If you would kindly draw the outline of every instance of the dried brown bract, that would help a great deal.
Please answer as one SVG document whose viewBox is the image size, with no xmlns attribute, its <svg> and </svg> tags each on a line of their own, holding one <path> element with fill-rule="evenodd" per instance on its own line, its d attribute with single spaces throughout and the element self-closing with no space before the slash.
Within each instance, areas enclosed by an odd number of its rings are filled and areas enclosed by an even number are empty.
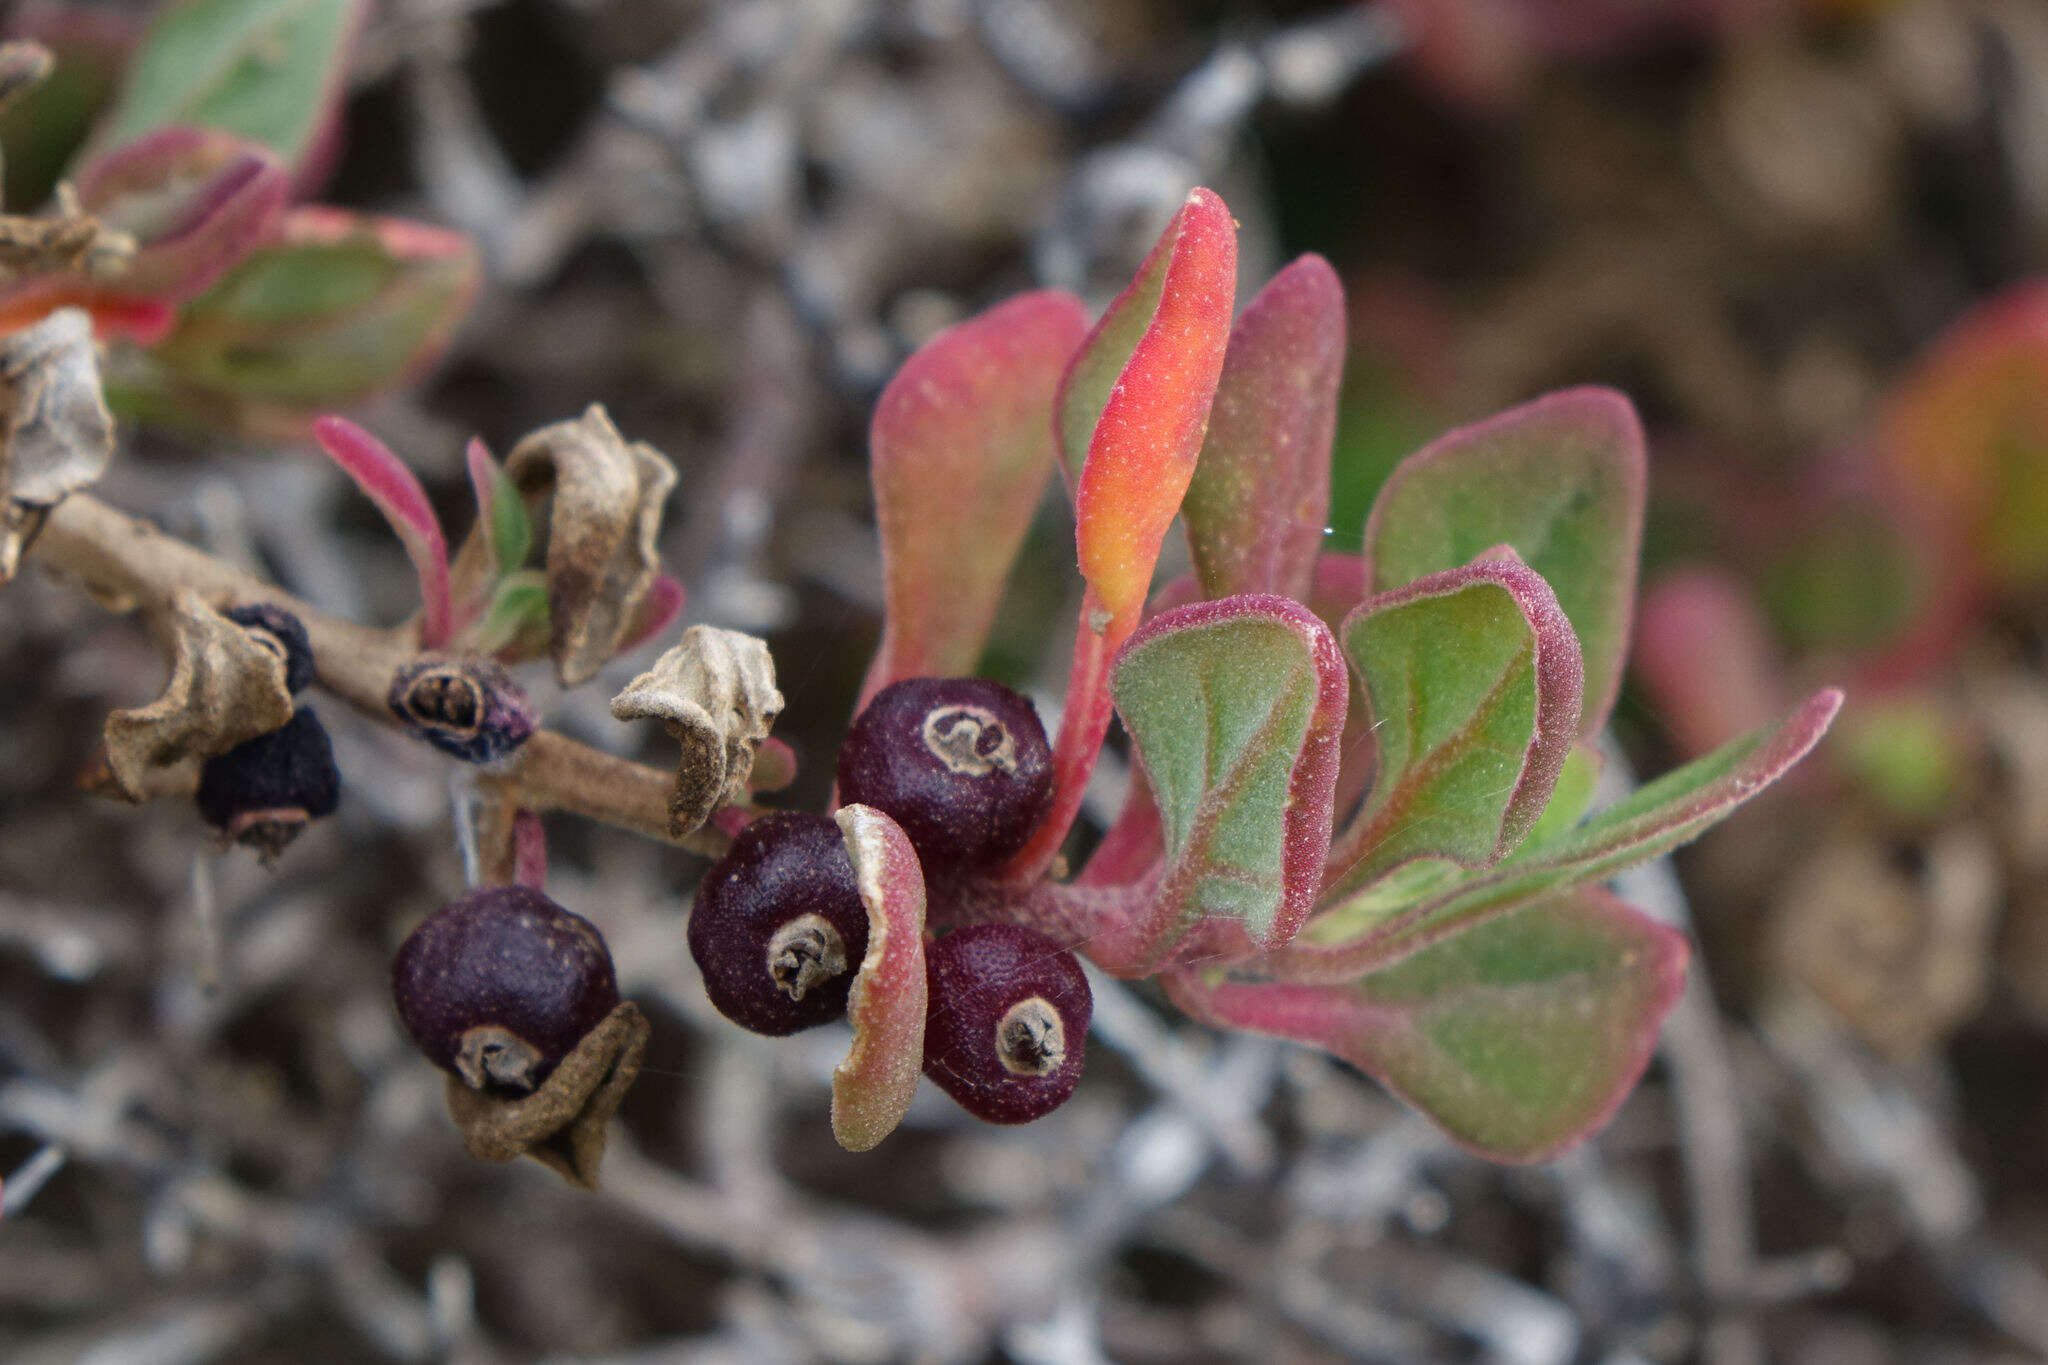
<svg viewBox="0 0 2048 1365">
<path fill-rule="evenodd" d="M 516 1099 L 471 1088 L 451 1075 L 445 1089 L 447 1107 L 470 1155 L 482 1161 L 505 1162 L 529 1155 L 580 1188 L 595 1189 L 609 1124 L 638 1074 L 649 1034 L 649 1024 L 636 1005 L 625 1001 L 585 1036 L 533 1093 Z"/>
<path fill-rule="evenodd" d="M 35 325 L 0 340 L 0 475 L 0 585 L 10 580 L 51 508 L 71 492 L 95 482 L 104 471 L 113 452 L 113 422 L 104 400 L 90 316 L 81 309 L 64 307 Z"/>
<path fill-rule="evenodd" d="M 698 624 L 692 628 L 646 672 L 635 678 L 611 703 L 612 714 L 619 720 L 659 719 L 683 748 L 669 805 L 671 836 L 679 838 L 702 825 L 717 808 L 746 799 L 756 749 L 769 733 L 785 702 L 776 685 L 773 660 L 763 640 L 741 633 Z"/>
<path fill-rule="evenodd" d="M 196 592 L 183 589 L 171 601 L 173 671 L 162 696 L 145 706 L 112 712 L 103 730 L 108 766 L 122 795 L 139 802 L 166 796 L 189 796 L 197 789 L 203 761 L 286 724 L 294 715 L 283 656 L 249 630 L 210 608 Z"/>
<path fill-rule="evenodd" d="M 644 443 L 626 443 L 601 405 L 592 405 L 580 418 L 551 425 L 529 434 L 513 449 L 506 464 L 509 475 L 530 505 L 552 492 L 546 572 L 550 619 L 550 651 L 563 686 L 573 686 L 590 678 L 624 644 L 659 573 L 656 544 L 664 502 L 677 477 L 668 458 Z"/>
</svg>

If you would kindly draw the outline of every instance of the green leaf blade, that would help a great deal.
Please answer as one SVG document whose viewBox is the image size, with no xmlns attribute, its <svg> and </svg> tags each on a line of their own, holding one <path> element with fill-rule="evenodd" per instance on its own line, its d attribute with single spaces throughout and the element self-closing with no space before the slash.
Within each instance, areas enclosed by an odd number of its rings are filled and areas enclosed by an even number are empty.
<svg viewBox="0 0 2048 1365">
<path fill-rule="evenodd" d="M 1365 686 L 1379 749 L 1375 784 L 1360 817 L 1335 848 L 1325 898 L 1359 889 L 1403 863 L 1419 858 L 1448 859 L 1468 867 L 1485 867 L 1501 860 L 1523 839 L 1550 799 L 1578 724 L 1583 681 L 1579 647 L 1557 599 L 1540 576 L 1511 556 L 1434 574 L 1368 600 L 1345 619 L 1339 640 Z"/>
<path fill-rule="evenodd" d="M 1212 1024 L 1273 1034 L 1319 1046 L 1366 1071 L 1466 1148 L 1492 1160 L 1517 1163 L 1547 1161 L 1583 1141 L 1605 1124 L 1638 1080 L 1651 1054 L 1661 1024 L 1681 993 L 1690 949 L 1684 937 L 1597 888 L 1578 888 L 1488 923 L 1388 968 L 1342 983 L 1216 980 L 1185 972 L 1167 978 L 1169 993 L 1180 1007 Z"/>
<path fill-rule="evenodd" d="M 1346 704 L 1346 676 L 1333 637 L 1307 609 L 1283 597 L 1247 595 L 1165 612 L 1137 632 L 1118 660 L 1113 691 L 1158 808 L 1165 857 L 1148 910 L 1089 946 L 1108 971 L 1142 976 L 1205 922 L 1219 921 L 1250 951 L 1287 941 L 1309 911 L 1328 841 L 1337 750 Z"/>
<path fill-rule="evenodd" d="M 1508 544 L 1549 583 L 1578 638 L 1584 661 L 1583 736 L 1598 733 L 1612 707 L 1628 642 L 1644 511 L 1646 475 L 1642 428 L 1628 399 L 1610 389 L 1578 388 L 1552 394 L 1442 437 L 1403 463 L 1384 485 L 1366 525 L 1365 548 L 1376 591 L 1384 591 L 1469 562 L 1497 545 Z"/>
</svg>

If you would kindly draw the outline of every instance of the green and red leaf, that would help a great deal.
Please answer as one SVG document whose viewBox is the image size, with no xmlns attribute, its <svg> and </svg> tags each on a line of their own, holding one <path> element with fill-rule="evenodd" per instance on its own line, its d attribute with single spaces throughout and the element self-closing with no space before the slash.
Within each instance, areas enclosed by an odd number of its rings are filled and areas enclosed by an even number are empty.
<svg viewBox="0 0 2048 1365">
<path fill-rule="evenodd" d="M 1192 970 L 1167 977 L 1168 993 L 1185 1011 L 1214 1025 L 1271 1034 L 1316 1045 L 1366 1071 L 1443 1128 L 1459 1144 L 1497 1162 L 1538 1162 L 1560 1155 L 1601 1128 L 1641 1077 L 1664 1019 L 1681 992 L 1690 950 L 1683 936 L 1595 887 L 1579 887 L 1498 918 L 1382 970 L 1344 982 L 1240 981 Z"/>
<path fill-rule="evenodd" d="M 1108 926 L 1084 948 L 1106 971 L 1141 976 L 1157 969 L 1197 929 L 1253 952 L 1290 939 L 1312 907 L 1331 827 L 1331 799 L 1348 687 L 1342 659 L 1327 627 L 1298 602 L 1271 595 L 1247 595 L 1175 609 L 1151 620 L 1134 635 L 1117 661 L 1114 695 L 1157 808 L 1165 857 L 1149 890 L 1149 905 L 1127 921 Z"/>
<path fill-rule="evenodd" d="M 282 159 L 263 145 L 212 128 L 166 127 L 96 157 L 79 171 L 76 186 L 81 206 L 110 227 L 131 233 L 139 247 L 123 274 L 101 287 L 108 293 L 178 303 L 200 294 L 275 229 L 291 191 L 290 172 Z"/>
<path fill-rule="evenodd" d="M 886 613 L 883 639 L 860 699 L 905 676 L 959 676 L 973 670 L 1057 451 L 1052 416 L 1058 384 L 1088 325 L 1080 302 L 1065 292 L 1046 290 L 1017 296 L 936 335 L 907 360 L 879 398 L 870 432 L 870 465 L 881 545 Z"/>
<path fill-rule="evenodd" d="M 295 168 L 305 160 L 336 111 L 356 33 L 367 7 L 359 0 L 176 0 L 158 10 L 136 49 L 103 136 L 112 143 L 125 143 L 170 125 L 216 128 L 267 146 Z"/>
<path fill-rule="evenodd" d="M 1326 898 L 1359 889 L 1410 859 L 1443 858 L 1467 867 L 1491 866 L 1516 848 L 1546 807 L 1577 730 L 1583 681 L 1578 643 L 1549 585 L 1511 555 L 1437 573 L 1369 599 L 1345 618 L 1338 639 L 1364 685 L 1374 719 L 1377 765 L 1373 788 L 1357 820 L 1333 849 Z"/>
<path fill-rule="evenodd" d="M 1073 359 L 1059 389 L 1057 415 L 1061 453 L 1074 489 L 1080 568 L 1099 605 L 1114 620 L 1135 622 L 1147 594 L 1160 546 L 1191 481 L 1222 368 L 1230 327 L 1236 268 L 1235 228 L 1226 206 L 1212 191 L 1197 188 L 1176 214 L 1128 287 L 1110 306 Z"/>
<path fill-rule="evenodd" d="M 1444 436 L 1401 464 L 1377 497 L 1366 528 L 1365 551 L 1378 592 L 1396 588 L 1421 577 L 1461 566 L 1498 545 L 1509 545 L 1548 582 L 1577 636 L 1585 660 L 1581 734 L 1597 734 L 1612 707 L 1629 638 L 1645 500 L 1645 458 L 1641 427 L 1629 399 L 1609 389 L 1581 388 L 1561 391 Z"/>
<path fill-rule="evenodd" d="M 1780 722 L 1764 727 L 1639 788 L 1635 793 L 1553 838 L 1529 843 L 1489 870 L 1420 889 L 1405 905 L 1378 907 L 1378 913 L 1363 917 L 1342 903 L 1318 914 L 1295 941 L 1264 958 L 1257 969 L 1268 975 L 1303 982 L 1343 982 L 1390 965 L 1496 917 L 1580 884 L 1596 882 L 1690 842 L 1785 774 L 1818 743 L 1841 707 L 1842 693 L 1831 688 L 1815 694 Z"/>
<path fill-rule="evenodd" d="M 1345 305 L 1341 283 L 1328 262 L 1318 255 L 1304 255 L 1276 274 L 1239 316 L 1231 332 L 1203 446 L 1182 509 L 1195 568 L 1207 598 L 1264 591 L 1300 599 L 1308 589 L 1329 508 L 1331 451 L 1345 351 Z"/>
<path fill-rule="evenodd" d="M 923 938 L 926 898 L 921 867 L 906 834 L 887 814 L 866 805 L 850 804 L 836 812 L 869 921 L 868 945 L 851 991 L 847 1015 L 855 1033 L 849 1053 L 833 1072 L 832 1125 L 835 1138 L 848 1151 L 869 1151 L 895 1129 L 907 1111 L 921 1074 L 928 998 Z"/>
</svg>

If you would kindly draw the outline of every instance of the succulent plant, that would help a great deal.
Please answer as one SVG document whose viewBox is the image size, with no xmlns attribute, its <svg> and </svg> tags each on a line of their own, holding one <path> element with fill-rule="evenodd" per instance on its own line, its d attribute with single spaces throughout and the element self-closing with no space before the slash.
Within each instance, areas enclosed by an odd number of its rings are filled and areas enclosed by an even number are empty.
<svg viewBox="0 0 2048 1365">
<path fill-rule="evenodd" d="M 765 816 L 745 828 L 699 886 L 686 937 L 713 1005 L 730 1020 L 758 1033 L 779 1037 L 829 1022 L 845 1014 L 849 990 L 868 943 L 868 920 L 839 826 L 828 817 L 785 811 Z"/>
<path fill-rule="evenodd" d="M 393 996 L 402 1022 L 427 1058 L 474 1089 L 524 1094 L 536 1089 L 579 1042 L 620 1004 L 610 951 L 594 926 L 534 889 L 516 885 L 482 887 L 441 907 L 418 926 L 399 949 L 392 969 Z"/>
</svg>

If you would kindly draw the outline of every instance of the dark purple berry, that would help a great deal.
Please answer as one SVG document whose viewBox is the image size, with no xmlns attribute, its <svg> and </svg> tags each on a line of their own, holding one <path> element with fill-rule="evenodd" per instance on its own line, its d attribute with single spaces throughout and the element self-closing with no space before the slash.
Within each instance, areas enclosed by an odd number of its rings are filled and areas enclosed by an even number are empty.
<svg viewBox="0 0 2048 1365">
<path fill-rule="evenodd" d="M 960 929 L 927 946 L 928 1011 L 924 1044 L 924 1072 L 968 1112 L 991 1123 L 1015 1124 L 1032 1121 L 1056 1109 L 1072 1094 L 1082 1070 L 1093 996 L 1076 957 L 1051 937 L 1012 924 L 986 924 Z"/>
<path fill-rule="evenodd" d="M 482 887 L 441 907 L 418 926 L 399 949 L 392 972 L 394 998 L 402 1022 L 427 1058 L 474 1089 L 526 1094 L 538 1087 L 579 1042 L 620 1005 L 611 956 L 596 927 L 530 887 L 506 885 Z"/>
<path fill-rule="evenodd" d="M 256 849 L 267 860 L 278 855 L 311 820 L 332 814 L 338 803 L 340 781 L 329 739 L 312 706 L 300 706 L 284 726 L 251 739 L 222 754 L 210 758 L 203 764 L 195 801 L 203 818 L 227 839 Z"/>
<path fill-rule="evenodd" d="M 713 1005 L 729 1020 L 758 1033 L 780 1037 L 843 1017 L 851 986 L 868 946 L 868 920 L 841 831 L 834 820 L 809 813 L 777 812 L 751 822 L 701 883 L 688 921 L 687 940 Z"/>
<path fill-rule="evenodd" d="M 501 666 L 479 656 L 423 658 L 397 670 L 387 700 L 392 711 L 414 734 L 447 753 L 470 762 L 487 763 L 504 756 L 525 742 L 537 728 L 538 716 L 524 692 Z"/>
<path fill-rule="evenodd" d="M 281 607 L 270 603 L 257 603 L 235 607 L 225 613 L 228 619 L 248 629 L 256 639 L 279 652 L 285 663 L 287 690 L 295 696 L 313 681 L 315 668 L 313 652 L 307 631 L 297 616 Z"/>
<path fill-rule="evenodd" d="M 1001 684 L 976 678 L 918 678 L 899 681 L 880 690 L 853 723 L 840 749 L 836 776 L 841 801 L 872 805 L 895 819 L 909 837 L 929 875 L 989 869 L 1020 849 L 1048 812 L 1053 798 L 1053 763 L 1044 731 L 1031 702 Z"/>
</svg>

